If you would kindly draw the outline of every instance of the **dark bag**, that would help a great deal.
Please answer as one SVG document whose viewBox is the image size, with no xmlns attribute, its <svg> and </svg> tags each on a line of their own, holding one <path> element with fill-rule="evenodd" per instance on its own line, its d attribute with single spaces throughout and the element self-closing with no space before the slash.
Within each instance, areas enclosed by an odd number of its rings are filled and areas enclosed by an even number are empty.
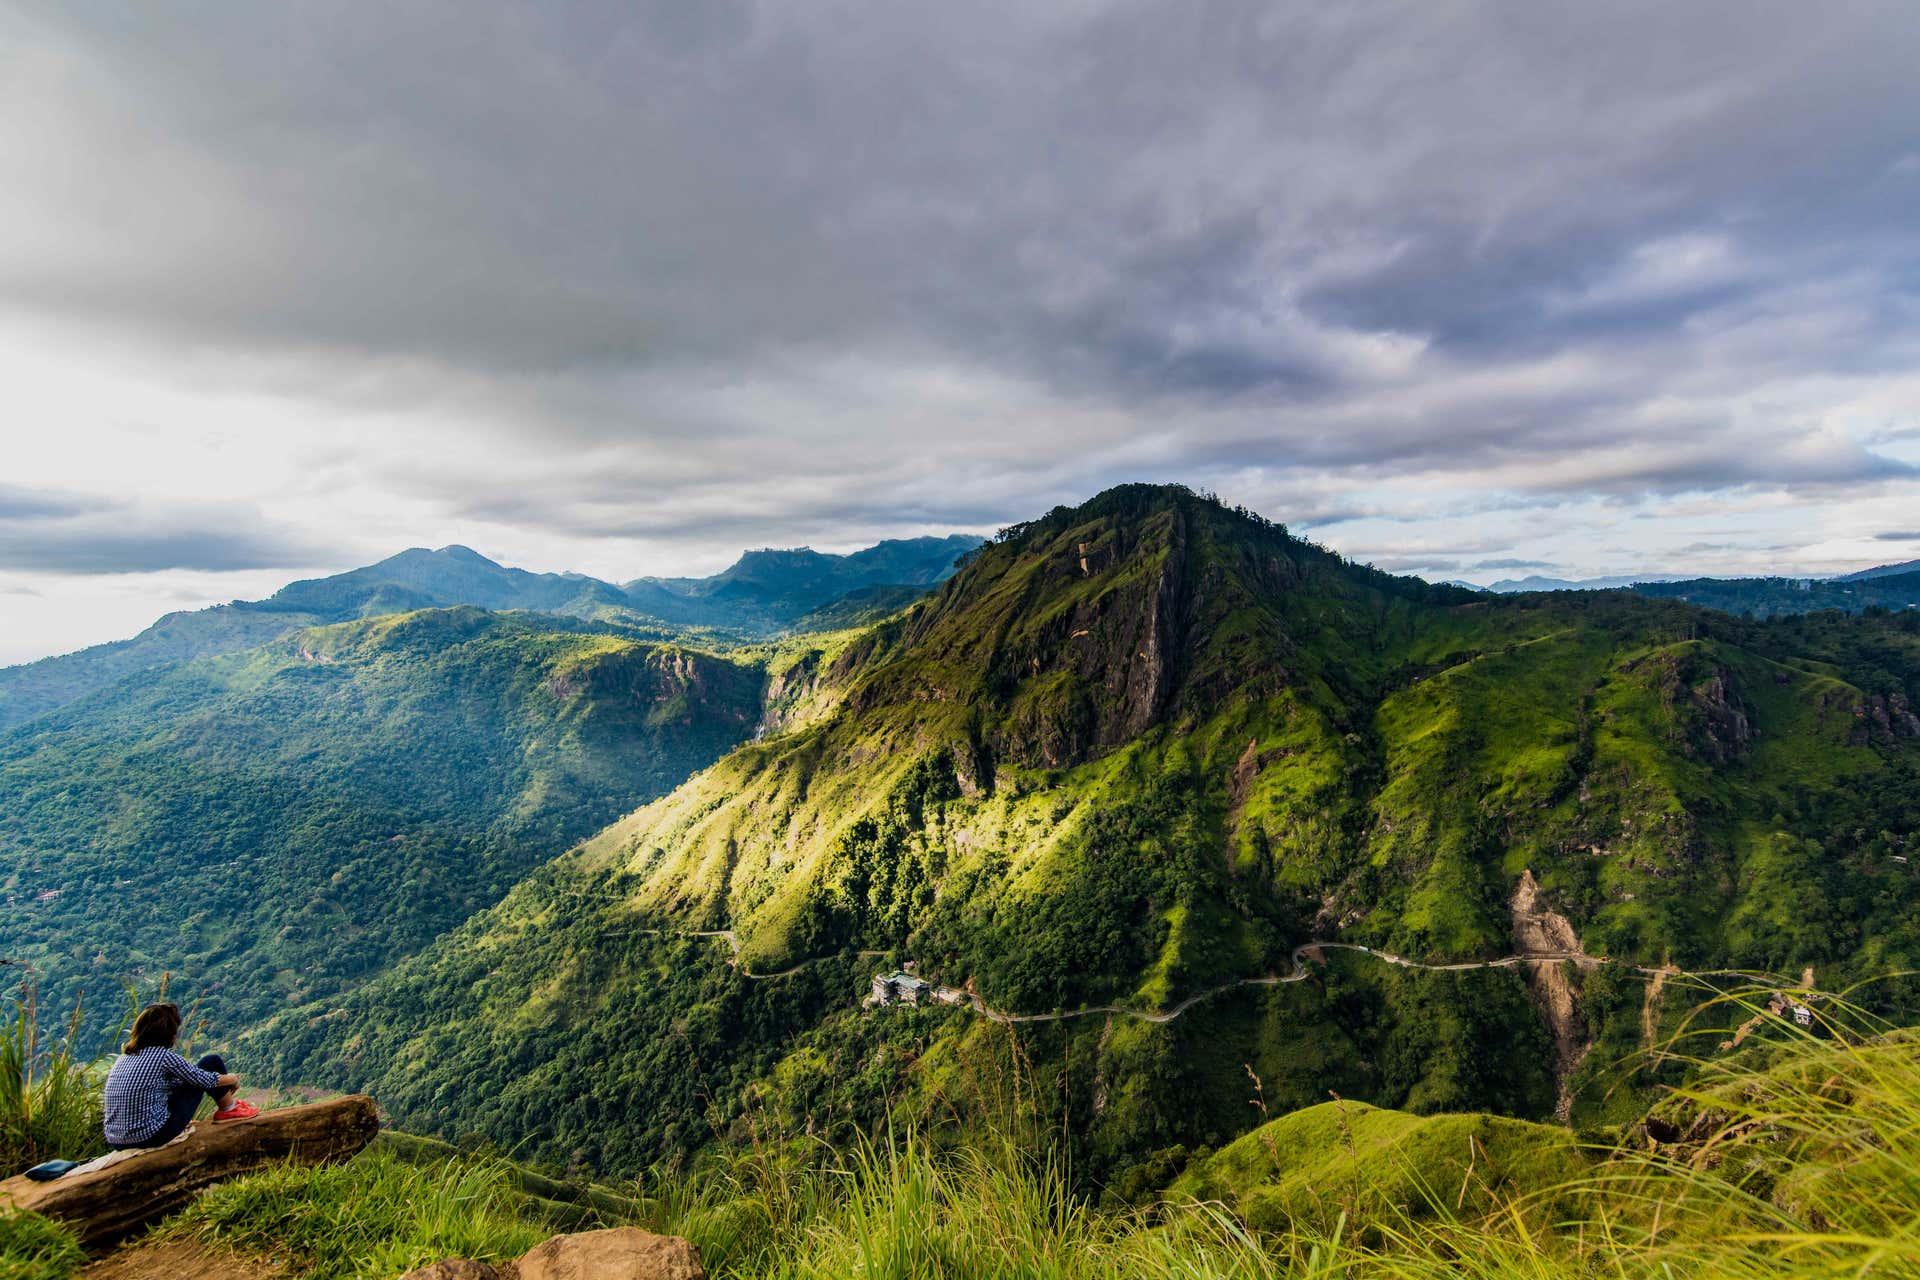
<svg viewBox="0 0 1920 1280">
<path fill-rule="evenodd" d="M 55 1180 L 71 1170 L 78 1167 L 82 1162 L 63 1160 L 50 1160 L 37 1165 L 25 1171 L 25 1176 L 31 1180 L 43 1182 Z"/>
</svg>

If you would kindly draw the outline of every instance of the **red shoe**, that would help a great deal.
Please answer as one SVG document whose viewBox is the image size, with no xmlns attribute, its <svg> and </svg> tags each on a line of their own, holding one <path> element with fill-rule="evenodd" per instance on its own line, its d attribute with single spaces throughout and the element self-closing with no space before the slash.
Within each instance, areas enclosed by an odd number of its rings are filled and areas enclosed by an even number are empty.
<svg viewBox="0 0 1920 1280">
<path fill-rule="evenodd" d="M 211 1118 L 213 1123 L 225 1123 L 252 1119 L 261 1114 L 258 1107 L 246 1101 L 235 1100 L 226 1107 L 216 1110 Z"/>
</svg>

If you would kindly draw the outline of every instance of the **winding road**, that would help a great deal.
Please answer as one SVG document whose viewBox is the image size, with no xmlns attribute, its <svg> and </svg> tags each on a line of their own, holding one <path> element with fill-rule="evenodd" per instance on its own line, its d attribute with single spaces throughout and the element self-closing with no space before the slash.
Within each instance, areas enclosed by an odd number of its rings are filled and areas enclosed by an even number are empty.
<svg viewBox="0 0 1920 1280">
<path fill-rule="evenodd" d="M 974 992 L 959 992 L 976 1013 L 998 1023 L 1013 1024 L 1056 1021 L 1080 1017 L 1102 1015 L 1126 1016 L 1157 1024 L 1169 1023 L 1195 1006 L 1219 994 L 1244 987 L 1271 986 L 1300 982 L 1310 975 L 1306 962 L 1311 953 L 1338 950 L 1360 953 L 1398 967 L 1433 972 L 1458 971 L 1510 967 L 1526 962 L 1567 961 L 1593 968 L 1610 961 L 1576 952 L 1557 952 L 1514 955 L 1487 961 L 1431 964 L 1414 961 L 1359 944 L 1331 942 L 1310 942 L 1294 948 L 1290 956 L 1291 970 L 1286 974 L 1238 979 L 1199 991 L 1163 1010 L 1147 1011 L 1120 1005 L 1092 1006 L 1043 1014 L 1015 1014 L 991 1008 Z M 935 988 L 941 992 L 953 992 L 954 988 Z"/>
<path fill-rule="evenodd" d="M 1406 969 L 1429 972 L 1456 972 L 1514 967 L 1525 963 L 1572 963 L 1585 969 L 1611 965 L 1661 980 L 1680 972 L 1670 967 L 1629 964 L 1576 951 L 1541 951 L 1515 954 L 1484 961 L 1425 963 L 1361 944 L 1326 941 L 1304 943 L 1292 949 L 1288 973 L 1236 979 L 1192 994 L 1162 1010 L 1143 1010 L 1116 1003 L 1025 1015 L 992 1008 L 975 991 L 932 985 L 935 1002 L 966 1008 L 994 1022 L 1008 1025 L 1053 1022 L 1092 1016 L 1124 1016 L 1155 1024 L 1168 1024 L 1197 1005 L 1226 992 L 1247 987 L 1268 987 L 1301 982 L 1310 975 L 1309 961 L 1318 958 L 1315 953 L 1343 951 L 1365 955 L 1383 963 Z M 740 942 L 733 930 L 677 931 L 646 929 L 645 934 L 724 939 L 730 948 L 729 964 L 750 981 L 769 981 L 793 976 L 822 958 L 805 959 L 786 969 L 766 974 L 750 972 L 740 960 Z M 1730 976 L 1764 982 L 1776 976 L 1748 970 L 1695 971 L 1695 977 Z M 864 959 L 890 954 L 884 950 L 863 950 L 856 953 Z"/>
<path fill-rule="evenodd" d="M 1589 956 L 1579 951 L 1541 952 L 1511 955 L 1491 960 L 1432 964 L 1416 961 L 1361 944 L 1323 941 L 1302 944 L 1291 951 L 1289 973 L 1237 979 L 1192 994 L 1163 1010 L 1141 1010 L 1117 1003 L 1035 1014 L 1014 1013 L 990 1007 L 977 993 L 959 988 L 934 986 L 935 1000 L 957 1006 L 964 1005 L 992 1021 L 1008 1025 L 1059 1021 L 1083 1017 L 1112 1015 L 1129 1017 L 1156 1024 L 1169 1023 L 1199 1004 L 1225 992 L 1247 987 L 1268 987 L 1304 981 L 1311 973 L 1307 962 L 1318 953 L 1337 950 L 1367 955 L 1381 962 L 1403 968 L 1431 972 L 1451 972 L 1512 967 L 1529 962 L 1568 962 L 1590 968 L 1613 963 L 1609 958 Z M 745 978 L 759 982 L 789 977 L 819 961 L 810 958 L 780 971 L 762 974 L 749 971 L 740 958 L 741 945 L 734 930 L 683 931 L 675 936 L 724 939 L 730 948 L 729 963 Z M 862 950 L 857 955 L 868 958 L 889 954 L 883 950 Z M 1660 970 L 1631 965 L 1638 972 L 1653 974 Z M 658 935 L 673 931 L 643 930 Z"/>
</svg>

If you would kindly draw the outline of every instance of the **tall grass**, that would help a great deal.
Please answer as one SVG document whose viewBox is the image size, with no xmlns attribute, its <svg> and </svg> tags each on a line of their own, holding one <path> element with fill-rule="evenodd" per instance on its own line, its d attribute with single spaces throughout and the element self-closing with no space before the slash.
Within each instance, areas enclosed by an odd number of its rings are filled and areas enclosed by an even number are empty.
<svg viewBox="0 0 1920 1280">
<path fill-rule="evenodd" d="M 82 1014 L 77 1004 L 63 1034 L 49 1038 L 42 1029 L 34 988 L 25 979 L 0 1020 L 0 1176 L 7 1176 L 48 1158 L 84 1159 L 105 1151 L 100 1090 L 88 1066 L 74 1056 Z"/>
<path fill-rule="evenodd" d="M 0 1280 L 65 1280 L 85 1259 L 77 1239 L 58 1224 L 37 1214 L 21 1212 L 0 1212 Z"/>
<path fill-rule="evenodd" d="M 1437 1280 L 1734 1280 L 1920 1276 L 1920 1032 L 1886 1029 L 1841 997 L 1795 994 L 1817 1012 L 1810 1029 L 1773 1017 L 1735 1053 L 1703 1055 L 1642 1124 L 1588 1150 L 1583 1171 L 1549 1185 L 1488 1181 L 1470 1196 L 1458 1173 L 1412 1168 L 1410 1151 L 1351 1145 L 1329 1164 L 1327 1195 L 1348 1212 L 1250 1226 L 1240 1203 L 1175 1199 L 1119 1213 L 1098 1210 L 1029 1127 L 975 1130 L 972 1144 L 937 1144 L 916 1131 L 844 1149 L 756 1130 L 749 1147 L 644 1179 L 633 1213 L 642 1226 L 691 1238 L 713 1276 L 781 1280 Z M 379 1148 L 337 1167 L 269 1169 L 209 1190 L 165 1230 L 278 1261 L 290 1276 L 384 1278 L 446 1256 L 511 1259 L 554 1231 L 521 1173 L 503 1160 L 462 1156 L 413 1164 Z M 0 1274 L 59 1280 L 73 1260 L 58 1232 L 23 1215 L 0 1220 Z M 1715 992 L 1659 1055 L 1671 1071 L 1679 1044 L 1718 1043 L 1702 1029 L 1719 1012 L 1746 1023 L 1774 991 Z M 48 1088 L 39 1070 L 20 1076 L 27 1093 Z M 46 1062 L 47 1054 L 28 1036 L 22 1061 Z M 15 1039 L 31 1024 L 31 1008 L 16 1010 Z"/>
<path fill-rule="evenodd" d="M 714 1276 L 801 1280 L 1013 1277 L 1032 1280 L 1331 1277 L 1377 1280 L 1538 1280 L 1601 1276 L 1627 1279 L 1920 1276 L 1920 1032 L 1888 1031 L 1842 997 L 1824 996 L 1810 1030 L 1769 1019 L 1770 1042 L 1749 1044 L 1731 1058 L 1694 1059 L 1690 1084 L 1673 1090 L 1646 1125 L 1590 1151 L 1587 1171 L 1557 1185 L 1504 1191 L 1486 1212 L 1461 1217 L 1452 1194 L 1377 1209 L 1364 1221 L 1304 1222 L 1256 1233 L 1229 1204 L 1173 1201 L 1128 1214 L 1099 1214 L 1075 1196 L 1058 1162 L 1003 1141 L 941 1153 L 919 1137 L 835 1154 L 820 1148 L 767 1148 L 687 1174 L 651 1178 L 644 1213 L 648 1226 L 694 1239 Z M 1721 1008 L 1742 1022 L 1762 1008 L 1772 988 L 1713 995 L 1700 1016 Z M 1419 1184 L 1424 1171 L 1387 1167 L 1377 1151 L 1339 1176 Z"/>
<path fill-rule="evenodd" d="M 280 1166 L 209 1189 L 167 1228 L 171 1234 L 193 1236 L 286 1264 L 292 1274 L 324 1280 L 364 1277 L 388 1278 L 448 1256 L 500 1260 L 518 1256 L 553 1233 L 551 1226 L 522 1215 L 524 1202 L 513 1170 L 501 1159 L 456 1159 L 424 1167 L 407 1164 L 387 1151 L 373 1150 L 345 1164 L 314 1168 Z"/>
</svg>

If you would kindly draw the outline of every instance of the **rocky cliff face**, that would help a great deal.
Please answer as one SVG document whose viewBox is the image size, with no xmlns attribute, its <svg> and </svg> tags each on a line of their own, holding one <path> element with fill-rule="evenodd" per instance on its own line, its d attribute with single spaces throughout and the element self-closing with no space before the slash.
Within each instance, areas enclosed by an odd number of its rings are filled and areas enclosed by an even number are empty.
<svg viewBox="0 0 1920 1280">
<path fill-rule="evenodd" d="M 1096 502 L 1074 513 L 1056 513 L 1004 543 L 987 547 L 934 598 L 914 614 L 894 642 L 875 645 L 874 658 L 916 653 L 932 660 L 914 670 L 920 685 L 904 688 L 901 675 L 874 678 L 857 696 L 858 706 L 875 706 L 900 697 L 977 699 L 984 713 L 984 747 L 999 762 L 1047 768 L 1068 768 L 1110 751 L 1183 713 L 1244 694 L 1246 682 L 1271 691 L 1287 682 L 1286 600 L 1307 573 L 1304 563 L 1331 564 L 1333 558 L 1270 527 L 1223 529 L 1233 518 L 1204 503 L 1140 501 Z M 1259 637 L 1252 618 L 1264 619 L 1268 633 Z"/>
<path fill-rule="evenodd" d="M 651 725 L 695 725 L 740 727 L 753 723 L 762 704 L 760 673 L 752 668 L 688 649 L 620 642 L 556 669 L 541 686 L 558 701 L 580 700 L 598 709 L 635 711 Z"/>
<path fill-rule="evenodd" d="M 1509 903 L 1515 954 L 1543 958 L 1526 961 L 1522 968 L 1530 992 L 1552 1032 L 1555 1048 L 1556 1118 L 1566 1120 L 1572 1106 L 1571 1080 L 1592 1046 L 1588 1025 L 1580 1006 L 1579 961 L 1566 958 L 1585 956 L 1571 921 L 1546 907 L 1531 868 L 1524 871 Z"/>
<path fill-rule="evenodd" d="M 1727 669 L 1696 650 L 1685 648 L 1660 655 L 1657 677 L 1659 692 L 1676 740 L 1691 758 L 1706 763 L 1722 766 L 1740 757 L 1750 748 L 1756 735 L 1751 704 L 1741 695 Z"/>
<path fill-rule="evenodd" d="M 1852 736 L 1857 744 L 1887 745 L 1901 739 L 1920 738 L 1920 717 L 1916 717 L 1906 696 L 1900 692 L 1889 695 L 1875 695 L 1862 701 L 1855 712 L 1858 723 Z"/>
</svg>

